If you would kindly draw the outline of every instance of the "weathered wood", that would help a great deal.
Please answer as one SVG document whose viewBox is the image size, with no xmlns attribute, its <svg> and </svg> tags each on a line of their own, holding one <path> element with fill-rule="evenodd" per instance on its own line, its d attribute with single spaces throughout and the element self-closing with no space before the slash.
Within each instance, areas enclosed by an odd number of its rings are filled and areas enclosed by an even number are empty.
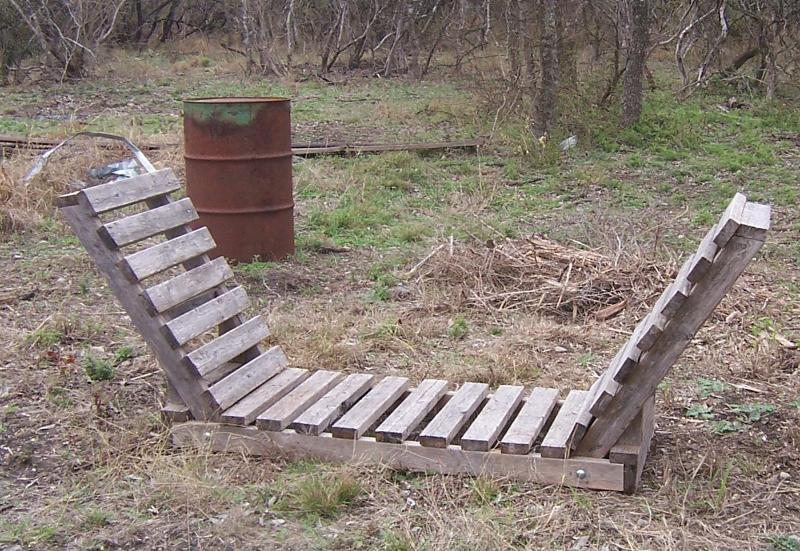
<svg viewBox="0 0 800 551">
<path fill-rule="evenodd" d="M 662 315 L 667 319 L 671 319 L 689 295 L 693 284 L 688 279 L 688 273 L 693 263 L 694 255 L 691 255 L 684 263 L 680 269 L 675 279 L 667 288 L 664 292 L 663 306 L 661 310 Z"/>
<path fill-rule="evenodd" d="M 623 491 L 624 466 L 601 459 L 574 458 L 565 460 L 543 458 L 537 454 L 521 455 L 465 451 L 456 446 L 445 448 L 427 448 L 414 441 L 407 441 L 402 444 L 383 443 L 364 436 L 356 441 L 333 438 L 328 433 L 317 436 L 300 434 L 288 429 L 281 432 L 261 431 L 251 427 L 237 427 L 211 423 L 189 422 L 171 427 L 173 442 L 175 446 L 241 454 L 273 456 L 277 454 L 292 459 L 315 459 L 332 462 L 367 463 L 397 469 L 447 474 L 483 476 L 600 490 Z"/>
<path fill-rule="evenodd" d="M 285 368 L 264 383 L 227 410 L 221 416 L 221 421 L 239 425 L 248 425 L 254 421 L 258 415 L 270 407 L 293 389 L 310 375 L 308 370 L 297 368 Z"/>
<path fill-rule="evenodd" d="M 307 379 L 256 418 L 256 426 L 261 430 L 280 431 L 289 426 L 294 419 L 309 407 L 312 403 L 325 394 L 343 378 L 343 373 L 322 370 L 315 372 Z"/>
<path fill-rule="evenodd" d="M 165 336 L 175 346 L 179 346 L 201 335 L 212 328 L 218 326 L 224 321 L 244 311 L 249 303 L 247 295 L 243 288 L 239 286 L 209 301 L 186 313 L 167 322 L 165 326 Z M 213 356 L 204 352 L 201 356 L 206 359 Z"/>
<path fill-rule="evenodd" d="M 558 400 L 559 393 L 558 389 L 535 387 L 512 423 L 505 435 L 501 438 L 500 445 L 501 452 L 505 454 L 522 455 L 528 454 L 554 408 Z"/>
<path fill-rule="evenodd" d="M 270 334 L 266 324 L 261 316 L 256 316 L 250 320 L 224 333 L 208 343 L 189 353 L 185 360 L 187 364 L 197 371 L 201 376 L 205 376 L 213 371 L 223 364 L 237 357 L 249 349 L 257 345 Z M 189 313 L 183 315 L 192 315 Z"/>
<path fill-rule="evenodd" d="M 335 438 L 358 439 L 402 396 L 409 386 L 409 381 L 406 377 L 387 376 L 371 389 L 362 399 L 331 427 L 331 432 Z"/>
<path fill-rule="evenodd" d="M 570 439 L 573 437 L 576 421 L 586 398 L 587 391 L 571 390 L 568 395 L 544 438 L 540 447 L 540 452 L 543 457 L 561 458 L 570 457 L 570 451 L 573 443 Z"/>
<path fill-rule="evenodd" d="M 189 233 L 126 256 L 121 266 L 131 281 L 137 282 L 172 267 L 209 252 L 216 246 L 207 228 L 203 227 Z"/>
<path fill-rule="evenodd" d="M 645 401 L 654 394 L 657 386 L 726 293 L 762 246 L 768 224 L 764 219 L 765 209 L 743 209 L 744 213 L 753 212 L 752 218 L 743 216 L 741 225 L 750 226 L 745 232 L 752 237 L 732 236 L 716 255 L 712 268 L 706 276 L 696 283 L 691 294 L 667 326 L 663 335 L 651 350 L 642 356 L 639 368 L 634 370 L 603 412 L 595 420 L 578 447 L 578 454 L 601 458 L 606 455 L 638 413 Z"/>
<path fill-rule="evenodd" d="M 646 401 L 639 414 L 629 426 L 617 442 L 611 449 L 609 453 L 609 460 L 614 463 L 621 463 L 625 465 L 624 477 L 624 493 L 633 494 L 640 486 L 642 474 L 646 460 L 654 430 L 654 396 Z"/>
<path fill-rule="evenodd" d="M 274 346 L 256 358 L 242 365 L 209 387 L 208 392 L 217 408 L 221 410 L 227 409 L 284 369 L 288 363 L 287 359 L 282 350 L 279 346 Z"/>
<path fill-rule="evenodd" d="M 193 374 L 186 369 L 181 360 L 182 351 L 171 348 L 162 335 L 161 329 L 165 320 L 160 316 L 152 317 L 141 307 L 140 296 L 143 291 L 142 286 L 125 279 L 116 266 L 124 259 L 119 251 L 110 250 L 99 237 L 97 232 L 101 225 L 99 218 L 90 215 L 84 203 L 74 206 L 61 208 L 61 213 L 81 242 L 100 272 L 104 274 L 113 293 L 128 313 L 133 323 L 164 369 L 169 380 L 196 419 L 212 419 L 216 410 L 204 394 L 204 387 Z"/>
<path fill-rule="evenodd" d="M 358 373 L 349 375 L 341 382 L 295 419 L 291 426 L 298 433 L 318 435 L 325 431 L 335 419 L 359 400 L 374 384 L 375 375 Z"/>
<path fill-rule="evenodd" d="M 191 420 L 191 414 L 188 407 L 181 402 L 167 402 L 162 406 L 161 411 L 162 419 L 168 423 L 182 423 Z"/>
<path fill-rule="evenodd" d="M 377 441 L 399 443 L 405 440 L 423 419 L 439 402 L 447 390 L 449 384 L 446 380 L 430 379 L 424 379 L 381 424 L 375 431 Z"/>
<path fill-rule="evenodd" d="M 727 207 L 716 227 L 716 233 L 713 240 L 717 247 L 721 248 L 725 246 L 728 241 L 737 231 L 741 224 L 745 206 L 747 202 L 745 196 L 740 193 L 736 193 L 734 197 Z"/>
<path fill-rule="evenodd" d="M 718 234 L 718 225 L 716 225 L 709 230 L 701 241 L 696 251 L 690 259 L 686 274 L 686 279 L 692 283 L 699 281 L 708 271 L 713 262 L 719 247 L 714 241 Z"/>
<path fill-rule="evenodd" d="M 489 388 L 487 384 L 466 382 L 456 391 L 452 397 L 421 432 L 419 436 L 419 441 L 423 446 L 444 448 L 448 446 L 459 431 L 481 404 L 488 393 Z"/>
<path fill-rule="evenodd" d="M 153 313 L 163 313 L 189 300 L 215 288 L 233 277 L 233 272 L 224 258 L 219 257 L 168 280 L 153 286 L 145 290 L 144 295 L 147 304 Z"/>
<path fill-rule="evenodd" d="M 99 230 L 99 234 L 110 246 L 119 248 L 159 234 L 186 224 L 199 218 L 190 199 L 185 198 L 175 202 L 171 202 L 161 207 L 149 210 L 107 223 Z"/>
<path fill-rule="evenodd" d="M 520 386 L 500 385 L 482 410 L 462 436 L 460 443 L 462 449 L 474 451 L 488 451 L 493 448 L 499 436 L 517 409 L 522 399 L 524 387 Z"/>
<path fill-rule="evenodd" d="M 90 209 L 90 214 L 96 215 L 156 197 L 163 196 L 180 189 L 180 183 L 170 168 L 152 172 L 95 186 L 85 188 L 79 192 L 85 198 Z"/>
</svg>

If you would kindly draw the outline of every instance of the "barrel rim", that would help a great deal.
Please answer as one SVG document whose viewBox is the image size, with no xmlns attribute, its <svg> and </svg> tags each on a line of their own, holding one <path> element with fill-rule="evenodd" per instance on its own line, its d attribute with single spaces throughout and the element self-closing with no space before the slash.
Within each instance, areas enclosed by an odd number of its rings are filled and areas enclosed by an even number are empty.
<svg viewBox="0 0 800 551">
<path fill-rule="evenodd" d="M 265 96 L 261 97 L 257 96 L 213 96 L 209 97 L 191 98 L 182 100 L 184 103 L 195 104 L 238 104 L 261 103 L 277 103 L 290 102 L 291 98 L 276 96 Z"/>
</svg>

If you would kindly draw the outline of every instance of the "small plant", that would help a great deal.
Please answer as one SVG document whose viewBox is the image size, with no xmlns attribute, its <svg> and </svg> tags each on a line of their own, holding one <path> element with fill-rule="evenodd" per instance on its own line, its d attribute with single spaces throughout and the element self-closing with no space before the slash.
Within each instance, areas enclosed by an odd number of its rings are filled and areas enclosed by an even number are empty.
<svg viewBox="0 0 800 551">
<path fill-rule="evenodd" d="M 798 397 L 798 398 L 791 402 L 789 404 L 798 409 L 800 409 L 800 397 Z"/>
<path fill-rule="evenodd" d="M 409 551 L 414 548 L 414 544 L 407 534 L 394 531 L 381 531 L 380 535 L 381 545 L 380 549 L 384 551 Z"/>
<path fill-rule="evenodd" d="M 750 330 L 752 335 L 758 337 L 765 334 L 770 337 L 773 337 L 777 332 L 774 320 L 768 317 L 761 317 L 754 322 Z"/>
<path fill-rule="evenodd" d="M 707 398 L 713 394 L 724 392 L 728 386 L 724 382 L 717 380 L 700 378 L 697 382 L 698 392 L 702 398 Z"/>
<path fill-rule="evenodd" d="M 26 343 L 33 348 L 47 349 L 59 343 L 63 337 L 63 334 L 54 328 L 43 327 L 31 333 L 26 338 Z"/>
<path fill-rule="evenodd" d="M 580 355 L 577 360 L 578 364 L 582 367 L 587 367 L 594 362 L 595 358 L 592 352 L 587 352 Z"/>
<path fill-rule="evenodd" d="M 457 340 L 462 339 L 466 336 L 469 331 L 469 328 L 467 320 L 463 316 L 459 316 L 453 319 L 448 328 L 448 333 L 450 337 Z"/>
<path fill-rule="evenodd" d="M 712 423 L 711 428 L 713 433 L 719 435 L 731 433 L 740 431 L 742 428 L 741 424 L 737 421 L 719 420 Z"/>
<path fill-rule="evenodd" d="M 343 507 L 351 504 L 363 491 L 359 483 L 353 476 L 348 474 L 340 475 L 325 475 L 313 474 L 299 480 L 283 505 L 289 508 L 300 512 L 304 514 L 327 518 L 334 518 Z"/>
<path fill-rule="evenodd" d="M 769 537 L 770 546 L 766 551 L 800 551 L 800 537 L 794 535 L 780 534 Z"/>
<path fill-rule="evenodd" d="M 86 515 L 85 520 L 85 524 L 90 527 L 101 527 L 110 524 L 112 517 L 109 513 L 100 509 L 90 509 Z"/>
<path fill-rule="evenodd" d="M 90 355 L 87 355 L 83 363 L 83 367 L 90 380 L 95 382 L 109 380 L 113 379 L 115 375 L 115 370 L 109 361 L 96 358 Z"/>
<path fill-rule="evenodd" d="M 770 404 L 756 403 L 750 404 L 732 404 L 729 406 L 731 410 L 739 415 L 740 420 L 746 423 L 751 423 L 760 421 L 762 417 L 770 414 L 776 410 L 775 406 Z"/>
<path fill-rule="evenodd" d="M 58 407 L 63 408 L 70 408 L 73 404 L 72 400 L 69 397 L 65 388 L 57 386 L 53 386 L 48 390 L 47 395 L 48 400 Z"/>
<path fill-rule="evenodd" d="M 500 486 L 496 481 L 490 478 L 482 476 L 479 476 L 472 481 L 471 485 L 473 500 L 482 505 L 487 505 L 496 502 L 500 496 Z"/>
<path fill-rule="evenodd" d="M 708 420 L 714 419 L 715 415 L 711 407 L 705 404 L 693 404 L 687 408 L 686 412 L 686 416 L 689 417 L 701 419 Z"/>
<path fill-rule="evenodd" d="M 116 351 L 114 357 L 114 364 L 115 366 L 132 359 L 138 355 L 136 351 L 133 347 L 129 346 L 123 346 Z"/>
</svg>

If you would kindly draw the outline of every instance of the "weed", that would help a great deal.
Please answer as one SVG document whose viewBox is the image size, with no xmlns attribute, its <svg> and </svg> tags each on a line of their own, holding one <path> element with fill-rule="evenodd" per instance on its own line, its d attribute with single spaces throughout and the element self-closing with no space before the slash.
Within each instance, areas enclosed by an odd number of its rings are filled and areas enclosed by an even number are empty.
<svg viewBox="0 0 800 551">
<path fill-rule="evenodd" d="M 104 359 L 99 359 L 87 354 L 83 362 L 83 367 L 87 375 L 91 381 L 104 381 L 113 379 L 115 375 L 115 371 L 111 363 Z"/>
<path fill-rule="evenodd" d="M 588 511 L 592 510 L 592 501 L 588 496 L 587 492 L 581 491 L 575 488 L 570 487 L 572 498 L 576 505 L 581 509 Z"/>
<path fill-rule="evenodd" d="M 295 486 L 281 505 L 282 507 L 299 512 L 304 515 L 309 515 L 327 518 L 333 518 L 340 512 L 342 508 L 351 504 L 363 491 L 357 480 L 350 474 L 335 475 L 331 474 L 317 474 L 313 473 L 296 481 Z"/>
<path fill-rule="evenodd" d="M 490 478 L 484 476 L 480 476 L 471 481 L 472 498 L 475 502 L 482 505 L 488 505 L 496 502 L 499 498 L 501 489 L 498 482 Z"/>
<path fill-rule="evenodd" d="M 596 360 L 592 352 L 587 352 L 580 355 L 577 360 L 578 364 L 582 367 L 587 367 L 592 364 Z"/>
<path fill-rule="evenodd" d="M 759 337 L 766 334 L 766 335 L 771 337 L 776 334 L 777 330 L 774 320 L 768 317 L 760 317 L 751 325 L 750 331 L 753 336 Z"/>
<path fill-rule="evenodd" d="M 138 354 L 135 349 L 131 346 L 126 345 L 120 348 L 115 352 L 114 359 L 114 365 L 118 365 L 124 362 L 135 358 Z"/>
<path fill-rule="evenodd" d="M 795 535 L 783 534 L 777 534 L 769 537 L 770 546 L 766 551 L 800 551 L 800 537 Z"/>
<path fill-rule="evenodd" d="M 733 412 L 738 414 L 741 421 L 747 423 L 751 423 L 760 421 L 762 417 L 770 414 L 776 410 L 775 405 L 760 403 L 754 403 L 750 404 L 731 404 L 729 407 Z"/>
<path fill-rule="evenodd" d="M 798 398 L 791 402 L 789 404 L 798 409 L 800 409 L 800 397 L 798 397 Z"/>
<path fill-rule="evenodd" d="M 87 527 L 101 527 L 110 524 L 113 518 L 111 514 L 106 511 L 99 509 L 90 509 L 86 514 L 84 522 Z"/>
<path fill-rule="evenodd" d="M 69 397 L 65 388 L 57 386 L 53 386 L 48 390 L 47 395 L 48 400 L 58 407 L 66 409 L 73 405 L 73 401 Z"/>
<path fill-rule="evenodd" d="M 54 542 L 59 531 L 53 526 L 47 525 L 37 525 L 29 518 L 24 518 L 16 522 L 0 520 L 0 543 L 9 544 L 20 544 L 27 547 Z"/>
<path fill-rule="evenodd" d="M 387 531 L 385 530 L 380 532 L 381 547 L 379 548 L 383 551 L 409 551 L 415 548 L 414 543 L 406 533 L 401 533 L 397 531 Z"/>
<path fill-rule="evenodd" d="M 714 394 L 724 392 L 728 386 L 724 382 L 717 380 L 700 378 L 697 382 L 698 393 L 703 398 L 707 398 Z"/>
<path fill-rule="evenodd" d="M 448 333 L 450 337 L 457 340 L 462 339 L 466 336 L 469 331 L 468 321 L 462 316 L 458 316 L 452 320 L 448 328 Z"/>
<path fill-rule="evenodd" d="M 53 328 L 43 327 L 31 333 L 25 339 L 26 344 L 34 348 L 43 349 L 49 349 L 62 341 L 63 333 Z"/>
<path fill-rule="evenodd" d="M 686 411 L 686 416 L 689 417 L 701 419 L 708 420 L 714 419 L 715 415 L 711 407 L 705 404 L 692 404 Z"/>
<path fill-rule="evenodd" d="M 712 423 L 711 426 L 712 432 L 719 435 L 731 433 L 740 431 L 742 428 L 741 424 L 737 421 L 720 420 Z"/>
</svg>

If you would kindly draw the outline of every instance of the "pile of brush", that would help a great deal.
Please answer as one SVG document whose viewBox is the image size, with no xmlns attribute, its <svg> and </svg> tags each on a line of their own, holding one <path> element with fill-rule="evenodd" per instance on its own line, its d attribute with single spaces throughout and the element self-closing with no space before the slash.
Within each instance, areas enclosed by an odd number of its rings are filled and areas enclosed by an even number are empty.
<svg viewBox="0 0 800 551">
<path fill-rule="evenodd" d="M 463 306 L 488 310 L 535 310 L 562 318 L 566 317 L 575 318 L 591 316 L 601 320 L 610 318 L 648 298 L 652 290 L 663 283 L 663 275 L 651 264 L 628 261 L 621 255 L 611 257 L 592 250 L 567 246 L 541 236 L 534 236 L 526 239 L 509 240 L 499 243 L 456 245 L 452 243 L 440 245 L 408 274 L 417 274 L 420 290 L 443 294 L 452 306 Z"/>
</svg>

